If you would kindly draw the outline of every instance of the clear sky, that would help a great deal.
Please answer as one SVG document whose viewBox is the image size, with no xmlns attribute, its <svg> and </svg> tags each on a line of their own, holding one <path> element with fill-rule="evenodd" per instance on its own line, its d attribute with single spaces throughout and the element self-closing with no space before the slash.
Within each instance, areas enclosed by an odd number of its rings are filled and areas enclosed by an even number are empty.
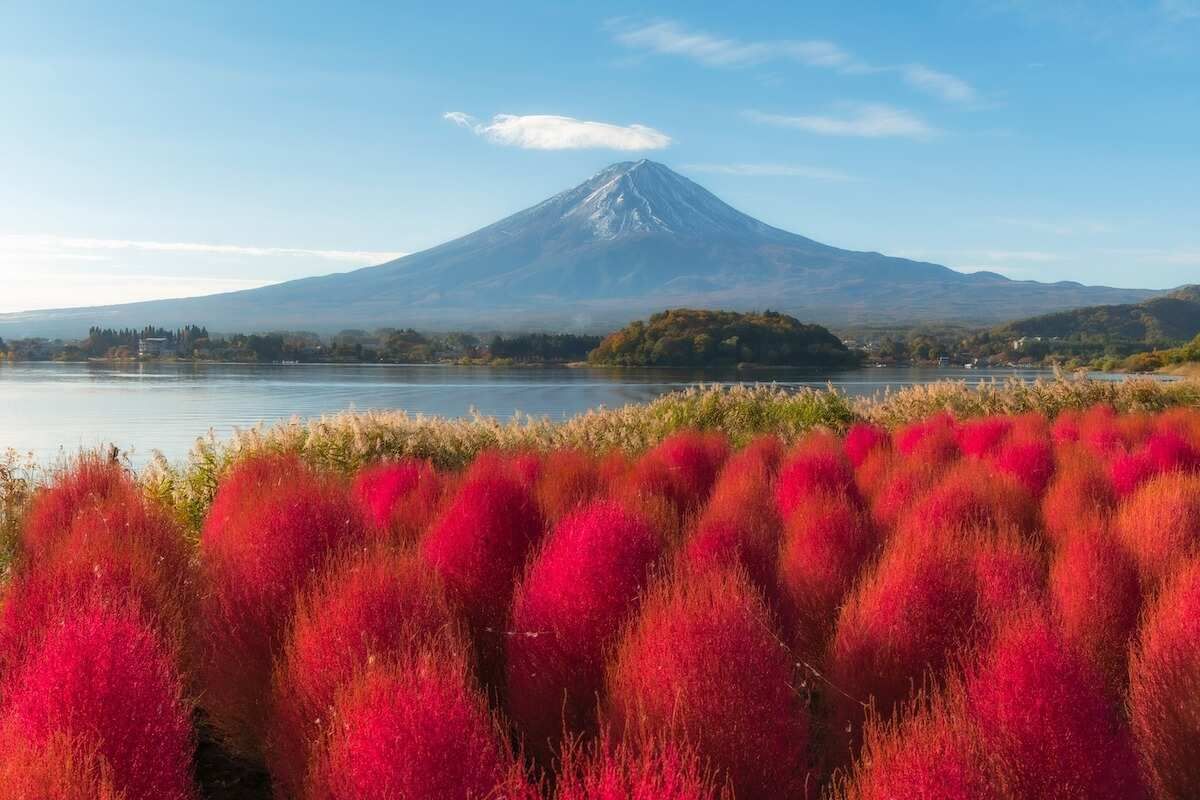
<svg viewBox="0 0 1200 800">
<path fill-rule="evenodd" d="M 664 162 L 761 220 L 833 245 L 936 261 L 963 270 L 990 269 L 1015 277 L 1159 288 L 1200 281 L 1200 1 L 975 0 L 897 3 L 546 3 L 66 2 L 0 1 L 0 311 L 191 295 L 349 269 L 439 244 L 566 189 L 613 161 L 647 157 Z"/>
</svg>

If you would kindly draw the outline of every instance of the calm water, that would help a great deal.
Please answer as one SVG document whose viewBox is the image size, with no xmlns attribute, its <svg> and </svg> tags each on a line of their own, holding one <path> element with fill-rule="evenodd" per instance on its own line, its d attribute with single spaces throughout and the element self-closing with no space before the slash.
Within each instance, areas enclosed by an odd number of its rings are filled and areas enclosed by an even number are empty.
<svg viewBox="0 0 1200 800">
<path fill-rule="evenodd" d="M 516 412 L 561 419 L 598 406 L 613 407 L 647 400 L 697 383 L 772 382 L 787 386 L 824 386 L 828 381 L 853 395 L 870 395 L 883 390 L 948 378 L 975 380 L 1016 376 L 1027 379 L 1047 375 L 1044 371 L 878 368 L 831 373 L 791 370 L 736 372 L 695 372 L 686 370 L 562 368 L 532 369 L 440 366 L 353 366 L 133 365 L 0 363 L 0 447 L 32 452 L 43 462 L 84 447 L 114 444 L 129 452 L 135 464 L 145 463 L 156 449 L 173 460 L 182 458 L 200 435 L 211 429 L 220 437 L 236 429 L 297 417 L 305 418 L 350 409 L 397 409 L 430 415 L 465 416 L 474 411 L 506 419 Z"/>
</svg>

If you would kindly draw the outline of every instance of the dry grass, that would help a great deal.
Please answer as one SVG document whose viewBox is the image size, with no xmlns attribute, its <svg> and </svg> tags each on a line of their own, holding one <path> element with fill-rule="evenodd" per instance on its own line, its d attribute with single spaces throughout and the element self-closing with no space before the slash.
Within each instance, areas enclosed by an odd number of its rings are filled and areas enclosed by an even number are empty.
<svg viewBox="0 0 1200 800">
<path fill-rule="evenodd" d="M 0 451 L 0 579 L 7 578 L 10 566 L 17 549 L 19 524 L 34 488 L 45 474 L 31 454 L 9 449 Z"/>
<path fill-rule="evenodd" d="M 486 449 L 548 451 L 565 448 L 598 454 L 614 450 L 640 454 L 680 429 L 722 430 L 736 447 L 768 432 L 790 443 L 814 427 L 843 432 L 853 421 L 866 420 L 891 428 L 946 410 L 959 417 L 1040 411 L 1051 417 L 1067 409 L 1082 409 L 1104 402 L 1118 411 L 1152 411 L 1174 406 L 1200 406 L 1200 381 L 1161 382 L 1146 377 L 1116 382 L 1061 376 L 1028 384 L 1016 380 L 969 385 L 963 381 L 945 381 L 864 398 L 851 398 L 836 389 L 795 391 L 769 385 L 695 388 L 667 395 L 648 403 L 595 409 L 558 424 L 543 418 L 521 417 L 506 421 L 480 416 L 462 420 L 391 412 L 340 413 L 308 421 L 297 420 L 243 431 L 226 440 L 202 437 L 182 464 L 156 460 L 141 475 L 148 492 L 176 511 L 191 532 L 197 530 L 216 490 L 217 482 L 232 464 L 254 453 L 295 452 L 309 463 L 350 475 L 366 464 L 385 458 L 417 457 L 443 468 L 461 468 Z M 17 514 L 41 470 L 29 458 L 10 453 L 0 458 L 0 547 L 8 548 Z"/>
</svg>

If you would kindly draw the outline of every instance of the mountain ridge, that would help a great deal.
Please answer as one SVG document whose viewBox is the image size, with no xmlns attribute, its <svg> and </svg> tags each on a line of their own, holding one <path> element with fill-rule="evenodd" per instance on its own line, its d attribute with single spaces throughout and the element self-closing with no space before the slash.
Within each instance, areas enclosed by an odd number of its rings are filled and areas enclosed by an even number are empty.
<svg viewBox="0 0 1200 800">
<path fill-rule="evenodd" d="M 775 309 L 817 322 L 967 320 L 980 324 L 1088 305 L 1135 302 L 1156 294 L 1143 290 L 1013 280 L 988 272 L 964 273 L 936 264 L 837 248 L 767 224 L 731 207 L 703 187 L 660 163 L 644 160 L 611 164 L 582 183 L 457 239 L 375 266 L 230 293 L 193 298 L 0 315 L 0 333 L 61 331 L 82 323 L 120 326 L 204 324 L 213 330 L 329 329 L 394 325 L 441 329 L 609 329 L 663 308 L 683 306 L 737 310 Z"/>
</svg>

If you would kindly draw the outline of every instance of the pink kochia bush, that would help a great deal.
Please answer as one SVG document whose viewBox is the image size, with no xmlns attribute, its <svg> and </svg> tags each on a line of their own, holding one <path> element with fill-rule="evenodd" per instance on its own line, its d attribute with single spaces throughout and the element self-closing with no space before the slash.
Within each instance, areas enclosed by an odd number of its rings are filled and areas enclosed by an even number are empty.
<svg viewBox="0 0 1200 800">
<path fill-rule="evenodd" d="M 437 579 L 412 554 L 373 549 L 349 554 L 335 562 L 318 581 L 301 595 L 273 679 L 273 707 L 267 746 L 268 765 L 279 795 L 301 797 L 311 747 L 329 732 L 328 712 L 338 691 L 373 660 L 406 660 L 430 646 L 463 637 Z"/>
<path fill-rule="evenodd" d="M 541 795 L 526 777 L 519 760 L 511 753 L 503 730 L 493 716 L 482 693 L 473 686 L 462 652 L 452 648 L 438 652 L 429 652 L 396 662 L 379 662 L 362 672 L 340 692 L 332 710 L 333 733 L 314 757 L 308 800 L 459 800 L 463 798 L 504 798 L 508 800 L 536 800 Z"/>
<path fill-rule="evenodd" d="M 88 738 L 110 772 L 111 786 L 129 800 L 182 800 L 193 797 L 192 774 L 192 741 L 190 709 L 184 700 L 181 681 L 169 656 L 150 629 L 131 610 L 94 603 L 78 607 L 58 625 L 51 627 L 24 665 L 7 679 L 2 729 L 13 729 L 33 747 L 54 747 L 55 737 Z"/>
<path fill-rule="evenodd" d="M 1200 559 L 1181 564 L 1150 608 L 1134 648 L 1130 665 L 1130 702 L 1133 730 L 1155 797 L 1178 799 L 1200 797 L 1200 760 L 1197 756 L 1197 744 L 1200 740 Z"/>
<path fill-rule="evenodd" d="M 674 745 L 648 746 L 638 752 L 626 745 L 601 744 L 589 749 L 574 745 L 564 753 L 554 800 L 734 800 L 727 787 L 717 782 L 708 770 L 703 769 L 699 758 L 692 752 Z"/>
<path fill-rule="evenodd" d="M 832 630 L 838 606 L 850 589 L 863 566 L 876 549 L 879 540 L 875 528 L 860 507 L 843 493 L 813 496 L 794 510 L 787 524 L 779 552 L 779 578 L 786 600 L 787 618 L 794 628 L 794 638 L 801 651 L 818 658 Z"/>
<path fill-rule="evenodd" d="M 607 678 L 606 722 L 611 723 L 615 736 L 635 747 L 650 740 L 694 745 L 721 779 L 728 777 L 738 798 L 753 800 L 801 795 L 806 784 L 809 721 L 792 684 L 791 662 L 775 631 L 766 605 L 742 572 L 712 570 L 693 575 L 681 574 L 657 587 L 647 596 L 639 616 L 618 645 Z"/>
<path fill-rule="evenodd" d="M 604 657 L 644 588 L 652 566 L 663 554 L 664 541 L 645 521 L 610 502 L 600 501 L 562 518 L 534 559 L 517 593 L 513 604 L 511 627 L 514 633 L 507 639 L 507 706 L 514 721 L 521 727 L 532 752 L 546 757 L 563 732 L 593 733 L 596 701 L 603 684 Z"/>
<path fill-rule="evenodd" d="M 421 541 L 419 549 L 420 558 L 440 577 L 452 600 L 459 605 L 479 640 L 497 644 L 500 631 L 507 618 L 516 575 L 543 534 L 543 518 L 529 489 L 501 468 L 484 470 L 473 466 L 473 472 Z"/>
<path fill-rule="evenodd" d="M 1053 477 L 1056 466 L 1053 448 L 1045 438 L 1023 437 L 1016 437 L 1001 445 L 991 460 L 997 470 L 1015 479 L 1026 488 L 1033 497 L 1040 498 Z"/>
<path fill-rule="evenodd" d="M 207 587 L 200 606 L 204 623 L 201 672 L 205 687 L 201 703 L 232 749 L 252 755 L 260 751 L 268 714 L 272 664 L 284 638 L 297 593 L 332 553 L 361 544 L 367 538 L 367 526 L 346 487 L 339 480 L 284 463 L 279 473 L 257 464 L 243 472 L 235 470 L 219 488 L 212 512 L 205 522 L 200 539 L 201 570 Z"/>
<path fill-rule="evenodd" d="M 857 493 L 853 469 L 836 438 L 826 434 L 814 434 L 801 442 L 781 467 L 776 482 L 775 494 L 777 506 L 781 517 L 786 520 L 801 504 L 818 495 L 845 494 L 857 500 Z"/>
<path fill-rule="evenodd" d="M 694 529 L 685 543 L 684 560 L 693 570 L 741 564 L 770 602 L 777 602 L 777 554 L 782 526 L 772 496 L 773 475 L 780 456 L 777 439 L 765 438 L 756 441 L 727 462 Z"/>
<path fill-rule="evenodd" d="M 416 541 L 437 512 L 443 489 L 442 481 L 436 470 L 427 462 L 406 459 L 396 462 L 384 462 L 364 468 L 355 478 L 351 488 L 352 497 L 359 506 L 365 518 L 377 531 L 399 544 L 408 544 Z"/>
<path fill-rule="evenodd" d="M 637 461 L 628 475 L 624 492 L 629 495 L 658 496 L 669 502 L 678 514 L 685 516 L 698 510 L 706 500 L 729 452 L 728 440 L 721 434 L 693 432 L 681 432 L 668 437 Z"/>
<path fill-rule="evenodd" d="M 129 474 L 117 463 L 94 456 L 85 456 L 57 475 L 48 486 L 37 491 L 23 522 L 21 533 L 21 543 L 25 556 L 35 560 L 53 549 L 69 530 L 75 517 L 102 504 L 112 507 L 126 504 L 137 505 L 141 502 L 140 493 Z"/>
<path fill-rule="evenodd" d="M 855 469 L 859 468 L 866 460 L 873 453 L 890 449 L 890 436 L 886 430 L 877 426 L 866 423 L 855 423 L 847 432 L 843 442 L 843 448 L 846 455 Z"/>
<path fill-rule="evenodd" d="M 967 709 L 1004 783 L 1013 796 L 1032 800 L 1058 798 L 1132 800 L 1148 797 L 1140 775 L 1130 733 L 1104 685 L 1102 676 L 1038 614 L 1017 614 L 999 634 L 966 680 Z"/>
<path fill-rule="evenodd" d="M 182 551 L 182 534 L 163 514 L 153 513 L 138 501 L 117 506 L 110 499 L 78 513 L 56 546 L 11 579 L 0 605 L 0 676 L 15 668 L 46 629 L 59 623 L 93 599 L 133 605 L 153 629 L 180 669 L 190 669 L 192 661 L 188 626 L 194 615 L 192 574 Z"/>
</svg>

